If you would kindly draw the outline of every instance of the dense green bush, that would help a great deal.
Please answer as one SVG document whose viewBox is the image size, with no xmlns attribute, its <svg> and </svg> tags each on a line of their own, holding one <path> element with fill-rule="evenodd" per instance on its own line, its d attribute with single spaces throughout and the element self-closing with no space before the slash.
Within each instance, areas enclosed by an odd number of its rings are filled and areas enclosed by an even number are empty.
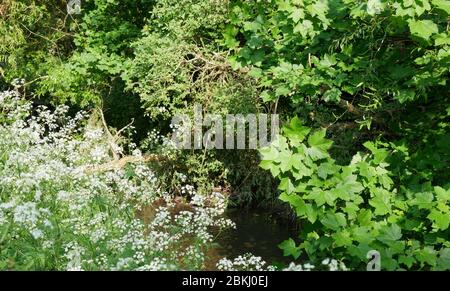
<svg viewBox="0 0 450 291">
<path fill-rule="evenodd" d="M 443 185 L 434 185 L 429 181 L 424 181 L 420 184 L 396 184 L 395 180 L 405 181 L 411 174 L 408 170 L 393 177 L 392 168 L 408 169 L 405 159 L 389 159 L 400 151 L 404 152 L 408 149 L 381 143 L 366 142 L 364 146 L 370 153 L 357 153 L 349 165 L 338 165 L 328 152 L 333 142 L 325 138 L 326 133 L 324 129 L 315 131 L 303 126 L 296 117 L 283 130 L 284 136 L 280 136 L 271 146 L 261 151 L 263 156 L 261 166 L 280 179 L 279 188 L 282 192 L 280 199 L 290 204 L 302 222 L 300 236 L 301 242 L 299 246 L 291 239 L 281 245 L 285 253 L 298 258 L 303 250 L 314 261 L 318 261 L 332 254 L 336 257 L 344 259 L 346 265 L 356 269 L 363 268 L 366 262 L 366 255 L 371 250 L 378 250 L 381 255 L 382 268 L 387 270 L 406 269 L 426 269 L 441 270 L 450 269 L 450 207 L 450 183 Z"/>
<path fill-rule="evenodd" d="M 227 27 L 225 37 L 230 48 L 236 50 L 235 66 L 252 66 L 252 75 L 261 78 L 261 85 L 267 89 L 262 96 L 266 101 L 282 98 L 287 98 L 295 104 L 304 101 L 337 103 L 342 99 L 349 100 L 355 99 L 355 105 L 362 105 L 369 112 L 382 108 L 386 109 L 395 105 L 394 101 L 401 103 L 419 99 L 432 98 L 440 98 L 432 95 L 436 89 L 445 87 L 449 70 L 448 66 L 449 56 L 448 15 L 450 11 L 447 1 L 436 0 L 406 1 L 385 1 L 381 0 L 365 1 L 344 0 L 338 1 L 310 0 L 287 1 L 283 0 L 268 1 L 238 1 L 232 8 L 231 22 Z"/>
<path fill-rule="evenodd" d="M 342 257 L 354 267 L 361 267 L 368 249 L 379 249 L 382 253 L 384 269 L 448 268 L 448 218 L 448 206 L 444 197 L 449 184 L 449 102 L 448 79 L 450 62 L 448 20 L 450 7 L 446 1 L 346 1 L 301 0 L 295 1 L 274 0 L 270 1 L 234 1 L 230 21 L 225 30 L 224 44 L 235 52 L 230 61 L 234 68 L 250 68 L 249 74 L 257 78 L 262 100 L 275 106 L 280 113 L 300 115 L 303 123 L 311 126 L 328 128 L 328 133 L 335 143 L 325 139 L 325 129 L 312 134 L 308 140 L 309 147 L 301 143 L 311 129 L 302 127 L 296 118 L 284 131 L 282 136 L 269 152 L 263 151 L 262 167 L 271 171 L 273 176 L 280 178 L 281 199 L 292 205 L 303 224 L 300 248 L 292 241 L 285 242 L 282 246 L 297 258 L 303 248 L 309 256 L 317 260 L 331 252 L 337 257 Z M 372 150 L 372 154 L 363 158 L 356 151 Z M 368 215 L 363 223 L 358 220 L 358 215 Z M 383 235 L 390 231 L 396 235 L 388 239 Z M 422 205 L 417 201 L 425 197 L 428 204 Z M 358 236 L 367 230 L 367 237 Z"/>
<path fill-rule="evenodd" d="M 204 114 L 210 113 L 222 115 L 228 114 L 265 112 L 260 98 L 256 80 L 247 74 L 247 69 L 234 70 L 227 58 L 228 53 L 221 44 L 222 36 L 222 29 L 227 21 L 229 10 L 229 1 L 173 1 L 165 0 L 156 2 L 152 15 L 142 32 L 142 36 L 131 45 L 134 55 L 127 63 L 127 68 L 122 76 L 130 90 L 138 95 L 147 114 L 154 120 L 158 120 L 163 134 L 168 131 L 167 123 L 174 114 L 194 115 L 194 104 L 202 105 Z M 163 166 L 166 176 L 173 177 L 177 173 L 183 173 L 200 189 L 209 189 L 216 186 L 240 192 L 234 201 L 239 204 L 254 202 L 255 191 L 258 200 L 273 198 L 271 180 L 258 169 L 258 156 L 255 151 L 247 152 L 192 150 L 194 151 L 178 151 L 169 163 Z M 249 179 L 248 171 L 255 173 Z"/>
<path fill-rule="evenodd" d="M 448 23 L 449 7 L 447 1 L 411 1 L 407 0 L 391 1 L 378 0 L 368 1 L 343 0 L 339 1 L 311 0 L 286 1 L 281 0 L 267 1 L 234 1 L 231 10 L 230 22 L 225 29 L 224 42 L 234 53 L 230 60 L 235 68 L 245 67 L 251 69 L 249 74 L 257 78 L 262 100 L 285 115 L 297 114 L 312 127 L 326 127 L 336 146 L 331 149 L 338 160 L 349 161 L 358 148 L 366 141 L 382 136 L 387 140 L 410 138 L 418 132 L 428 131 L 427 120 L 413 127 L 413 118 L 422 118 L 425 111 L 433 124 L 446 117 L 446 105 L 449 101 L 448 81 L 450 60 Z"/>
</svg>

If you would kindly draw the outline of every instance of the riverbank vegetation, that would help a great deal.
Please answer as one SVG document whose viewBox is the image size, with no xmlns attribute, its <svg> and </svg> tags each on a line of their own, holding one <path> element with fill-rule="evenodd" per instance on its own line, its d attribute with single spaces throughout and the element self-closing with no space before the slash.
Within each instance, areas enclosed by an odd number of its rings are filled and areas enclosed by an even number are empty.
<svg viewBox="0 0 450 291">
<path fill-rule="evenodd" d="M 108 270 L 303 269 L 366 269 L 370 250 L 380 253 L 382 270 L 450 270 L 450 101 L 448 82 L 450 65 L 449 2 L 444 0 L 270 0 L 266 1 L 212 0 L 80 0 L 80 14 L 68 14 L 66 1 L 5 0 L 0 3 L 0 229 L 0 270 Z M 182 150 L 173 148 L 171 120 L 174 115 L 193 116 L 196 103 L 202 105 L 204 114 L 279 114 L 281 133 L 270 146 L 256 150 Z M 250 253 L 228 259 L 214 252 L 222 232 L 236 226 L 226 214 L 227 208 L 264 209 L 296 229 L 296 235 L 279 238 L 279 251 L 294 263 L 277 267 Z"/>
</svg>

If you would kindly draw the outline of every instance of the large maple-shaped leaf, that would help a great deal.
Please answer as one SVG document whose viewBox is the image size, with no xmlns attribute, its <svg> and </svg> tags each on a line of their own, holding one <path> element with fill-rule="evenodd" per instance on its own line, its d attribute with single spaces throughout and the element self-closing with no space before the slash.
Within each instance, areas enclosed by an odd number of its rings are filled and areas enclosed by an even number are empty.
<svg viewBox="0 0 450 291">
<path fill-rule="evenodd" d="M 430 20 L 413 20 L 409 21 L 409 27 L 412 35 L 413 35 L 422 39 L 426 41 L 429 41 L 430 37 L 434 34 L 439 32 L 438 26 L 432 21 Z"/>
<path fill-rule="evenodd" d="M 375 208 L 374 214 L 378 215 L 384 215 L 391 212 L 391 193 L 383 189 L 381 189 L 375 188 L 374 190 L 373 188 L 374 196 L 369 202 L 369 204 Z"/>
<path fill-rule="evenodd" d="M 317 131 L 312 134 L 308 137 L 308 143 L 310 147 L 306 149 L 307 154 L 312 158 L 310 159 L 316 160 L 328 157 L 329 156 L 328 151 L 328 150 L 332 145 L 332 141 L 325 138 L 326 132 L 325 128 L 321 130 Z"/>
</svg>

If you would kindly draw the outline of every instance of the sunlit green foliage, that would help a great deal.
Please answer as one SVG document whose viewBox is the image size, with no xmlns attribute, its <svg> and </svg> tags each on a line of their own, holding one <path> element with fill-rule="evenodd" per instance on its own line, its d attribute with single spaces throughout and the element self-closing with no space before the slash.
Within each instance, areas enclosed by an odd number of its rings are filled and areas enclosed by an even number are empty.
<svg viewBox="0 0 450 291">
<path fill-rule="evenodd" d="M 357 153 L 349 165 L 338 165 L 328 152 L 333 142 L 325 138 L 326 133 L 324 129 L 314 131 L 302 125 L 295 117 L 283 130 L 284 136 L 280 136 L 270 147 L 261 150 L 262 158 L 261 166 L 269 171 L 280 180 L 281 200 L 289 203 L 302 223 L 299 235 L 301 243 L 297 246 L 292 238 L 279 245 L 286 254 L 298 258 L 303 251 L 312 259 L 319 261 L 331 253 L 335 256 L 344 259 L 347 265 L 357 269 L 363 268 L 367 261 L 366 254 L 371 250 L 379 250 L 382 260 L 382 268 L 387 270 L 406 269 L 426 269 L 441 270 L 450 269 L 449 259 L 450 249 L 449 237 L 450 233 L 450 183 L 443 185 L 432 184 L 430 180 L 411 179 L 409 170 L 419 170 L 407 166 L 408 161 L 402 153 L 407 152 L 407 146 L 399 147 L 389 144 L 368 142 L 364 144 L 367 153 Z M 400 168 L 407 170 L 394 176 L 392 168 Z M 400 150 L 401 158 L 396 157 Z"/>
</svg>

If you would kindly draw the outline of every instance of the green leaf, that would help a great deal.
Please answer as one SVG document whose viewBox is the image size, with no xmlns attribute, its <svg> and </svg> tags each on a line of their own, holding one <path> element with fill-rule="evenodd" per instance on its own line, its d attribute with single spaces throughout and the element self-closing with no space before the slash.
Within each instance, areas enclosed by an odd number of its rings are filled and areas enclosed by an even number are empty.
<svg viewBox="0 0 450 291">
<path fill-rule="evenodd" d="M 278 189 L 284 191 L 288 194 L 290 194 L 294 192 L 295 187 L 292 183 L 290 179 L 291 178 L 285 177 L 287 178 L 283 178 L 280 183 Z"/>
<path fill-rule="evenodd" d="M 414 254 L 417 260 L 423 264 L 429 264 L 427 265 L 435 266 L 437 262 L 437 256 L 436 252 L 432 247 L 428 246 L 427 246 L 423 248 L 423 249 L 415 251 Z"/>
<path fill-rule="evenodd" d="M 430 209 L 432 206 L 432 202 L 434 198 L 433 194 L 430 192 L 423 192 L 415 194 L 415 198 L 410 202 L 411 205 L 415 205 L 419 207 L 419 209 Z"/>
<path fill-rule="evenodd" d="M 330 23 L 330 20 L 325 16 L 328 12 L 328 7 L 327 2 L 323 1 L 318 1 L 312 4 L 311 4 L 306 7 L 307 11 L 313 16 L 315 16 L 320 20 L 322 25 L 326 29 Z"/>
<path fill-rule="evenodd" d="M 314 223 L 317 219 L 317 212 L 318 210 L 313 205 L 309 204 L 305 204 L 305 211 L 304 211 L 308 220 L 312 223 Z"/>
<path fill-rule="evenodd" d="M 366 142 L 362 145 L 371 151 L 374 157 L 373 159 L 373 163 L 377 165 L 384 161 L 385 159 L 389 154 L 389 153 L 386 149 L 382 148 L 378 148 L 373 142 L 367 141 L 369 142 Z"/>
<path fill-rule="evenodd" d="M 327 203 L 330 205 L 331 205 L 335 204 L 333 203 L 336 198 L 335 196 L 331 194 L 326 196 L 326 192 L 331 192 L 329 191 L 325 191 L 320 188 L 316 187 L 312 189 L 306 197 L 308 199 L 314 200 L 314 201 L 319 207 Z"/>
<path fill-rule="evenodd" d="M 320 66 L 324 68 L 329 68 L 337 64 L 337 61 L 335 56 L 333 55 L 325 54 L 323 58 L 319 63 Z"/>
<path fill-rule="evenodd" d="M 335 173 L 337 166 L 334 165 L 328 162 L 324 163 L 321 163 L 317 171 L 319 177 L 323 179 L 326 179 L 328 175 L 332 175 Z"/>
<path fill-rule="evenodd" d="M 296 245 L 295 241 L 291 238 L 288 238 L 290 239 L 283 241 L 280 245 L 279 243 L 278 247 L 283 250 L 283 255 L 286 256 L 292 256 L 295 260 L 296 258 L 297 260 L 301 253 L 301 248 L 296 246 Z"/>
<path fill-rule="evenodd" d="M 260 78 L 262 77 L 262 73 L 263 71 L 259 68 L 256 67 L 252 68 L 248 74 L 253 77 L 256 78 Z"/>
<path fill-rule="evenodd" d="M 450 45 L 450 36 L 448 34 L 444 33 L 439 33 L 435 39 L 435 46 L 437 46 Z"/>
<path fill-rule="evenodd" d="M 243 28 L 244 26 L 244 30 L 249 31 L 257 32 L 262 26 L 259 22 L 255 21 L 253 22 L 245 22 Z"/>
<path fill-rule="evenodd" d="M 353 239 L 359 242 L 360 243 L 367 244 L 371 243 L 375 239 L 371 232 L 370 231 L 369 227 L 363 226 L 361 227 L 357 227 L 353 229 L 352 234 Z"/>
<path fill-rule="evenodd" d="M 376 238 L 379 240 L 384 243 L 389 244 L 400 239 L 402 237 L 401 228 L 396 224 L 392 224 L 389 226 L 383 226 L 380 231 L 380 235 Z"/>
<path fill-rule="evenodd" d="M 340 96 L 341 98 L 342 93 L 339 89 L 335 88 L 333 88 L 331 89 L 326 91 L 324 95 L 323 96 L 323 100 L 326 102 L 334 102 L 336 103 L 340 101 Z"/>
<path fill-rule="evenodd" d="M 302 141 L 303 143 L 303 141 L 309 133 L 310 132 L 310 128 L 303 126 L 299 118 L 297 116 L 290 120 L 289 126 L 287 126 L 283 127 L 283 132 L 288 139 L 292 142 L 294 146 L 299 146 Z"/>
<path fill-rule="evenodd" d="M 334 234 L 333 237 L 335 243 L 337 247 L 347 246 L 352 244 L 352 240 L 348 231 L 347 230 L 343 230 Z"/>
<path fill-rule="evenodd" d="M 362 209 L 358 215 L 357 219 L 359 223 L 361 226 L 365 226 L 370 225 L 372 217 L 372 211 L 369 209 Z"/>
<path fill-rule="evenodd" d="M 326 132 L 325 128 L 321 130 L 317 131 L 310 135 L 308 139 L 308 143 L 310 147 L 310 148 L 307 149 L 307 154 L 312 158 L 310 159 L 316 160 L 324 158 L 329 156 L 327 150 L 331 147 L 333 142 L 332 141 L 325 138 Z"/>
<path fill-rule="evenodd" d="M 269 102 L 275 100 L 276 98 L 273 93 L 270 92 L 266 90 L 267 91 L 263 91 L 260 96 L 263 102 Z"/>
<path fill-rule="evenodd" d="M 279 151 L 275 148 L 272 146 L 268 146 L 270 147 L 265 147 L 260 149 L 260 152 L 262 156 L 262 160 L 267 160 L 272 161 L 276 160 L 279 156 Z"/>
<path fill-rule="evenodd" d="M 450 270 L 450 248 L 444 248 L 439 251 L 439 257 L 437 261 L 437 270 Z"/>
<path fill-rule="evenodd" d="M 439 211 L 435 209 L 432 209 L 430 213 L 427 217 L 429 219 L 433 222 L 433 226 L 437 228 L 437 229 L 444 230 L 448 229 L 450 222 L 450 217 L 449 213 L 442 213 Z"/>
<path fill-rule="evenodd" d="M 413 256 L 409 256 L 401 255 L 399 257 L 399 263 L 406 265 L 409 268 L 413 267 L 412 266 L 416 261 Z"/>
<path fill-rule="evenodd" d="M 445 201 L 450 201 L 450 189 L 446 190 L 441 187 L 437 186 L 433 188 L 436 194 L 436 196 L 438 201 L 447 202 Z"/>
<path fill-rule="evenodd" d="M 400 90 L 395 95 L 395 99 L 399 101 L 402 104 L 407 102 L 412 101 L 416 99 L 416 94 L 414 90 Z"/>
<path fill-rule="evenodd" d="M 357 177 L 356 175 L 352 174 L 349 175 L 343 175 L 343 181 L 338 183 L 336 186 L 336 190 L 340 193 L 345 193 L 345 197 L 349 197 L 348 194 L 352 194 L 359 193 L 364 190 L 364 188 L 360 182 L 356 181 Z"/>
<path fill-rule="evenodd" d="M 299 195 L 295 194 L 291 194 L 283 193 L 281 194 L 280 194 L 279 198 L 281 201 L 289 203 L 293 208 L 299 207 L 304 204 L 303 200 L 301 199 Z"/>
<path fill-rule="evenodd" d="M 303 9 L 298 8 L 294 8 L 293 13 L 292 11 L 291 17 L 294 22 L 294 23 L 298 23 L 299 20 L 304 18 L 305 16 Z"/>
<path fill-rule="evenodd" d="M 293 32 L 296 33 L 300 33 L 303 38 L 307 37 L 307 36 L 315 33 L 313 23 L 309 20 L 305 20 L 300 22 L 294 27 Z"/>
<path fill-rule="evenodd" d="M 438 9 L 444 11 L 448 14 L 450 14 L 450 1 L 446 0 L 432 0 L 432 4 Z"/>
<path fill-rule="evenodd" d="M 282 96 L 287 96 L 291 91 L 289 87 L 284 85 L 279 86 L 276 90 L 275 93 L 275 94 L 277 97 Z"/>
<path fill-rule="evenodd" d="M 346 220 L 345 215 L 342 213 L 327 213 L 320 221 L 323 225 L 333 230 L 338 230 L 342 227 L 345 227 L 347 223 Z"/>
<path fill-rule="evenodd" d="M 430 36 L 439 32 L 438 26 L 432 21 L 430 20 L 410 20 L 409 23 L 409 27 L 412 35 L 416 36 L 429 42 Z"/>
<path fill-rule="evenodd" d="M 312 175 L 313 173 L 313 171 L 305 166 L 305 165 L 301 160 L 301 159 L 296 157 L 300 156 L 298 154 L 294 154 L 291 159 L 296 160 L 291 162 L 294 169 L 291 172 L 293 176 L 296 180 L 300 180 L 304 177 L 308 177 Z"/>
<path fill-rule="evenodd" d="M 355 203 L 351 202 L 346 202 L 346 206 L 342 209 L 347 213 L 347 217 L 348 215 L 350 221 L 350 219 L 352 220 L 356 218 L 358 213 L 360 210 L 359 206 Z"/>
<path fill-rule="evenodd" d="M 280 163 L 280 169 L 282 173 L 284 173 L 290 170 L 291 170 L 292 166 L 294 161 L 292 161 L 292 153 L 289 151 L 281 151 L 277 159 L 276 158 L 276 162 Z"/>
<path fill-rule="evenodd" d="M 375 208 L 375 212 L 373 212 L 377 215 L 383 215 L 387 214 L 391 212 L 391 193 L 383 189 L 382 189 L 374 188 L 376 189 L 372 189 L 374 193 L 374 198 L 370 199 L 369 204 Z"/>
</svg>

